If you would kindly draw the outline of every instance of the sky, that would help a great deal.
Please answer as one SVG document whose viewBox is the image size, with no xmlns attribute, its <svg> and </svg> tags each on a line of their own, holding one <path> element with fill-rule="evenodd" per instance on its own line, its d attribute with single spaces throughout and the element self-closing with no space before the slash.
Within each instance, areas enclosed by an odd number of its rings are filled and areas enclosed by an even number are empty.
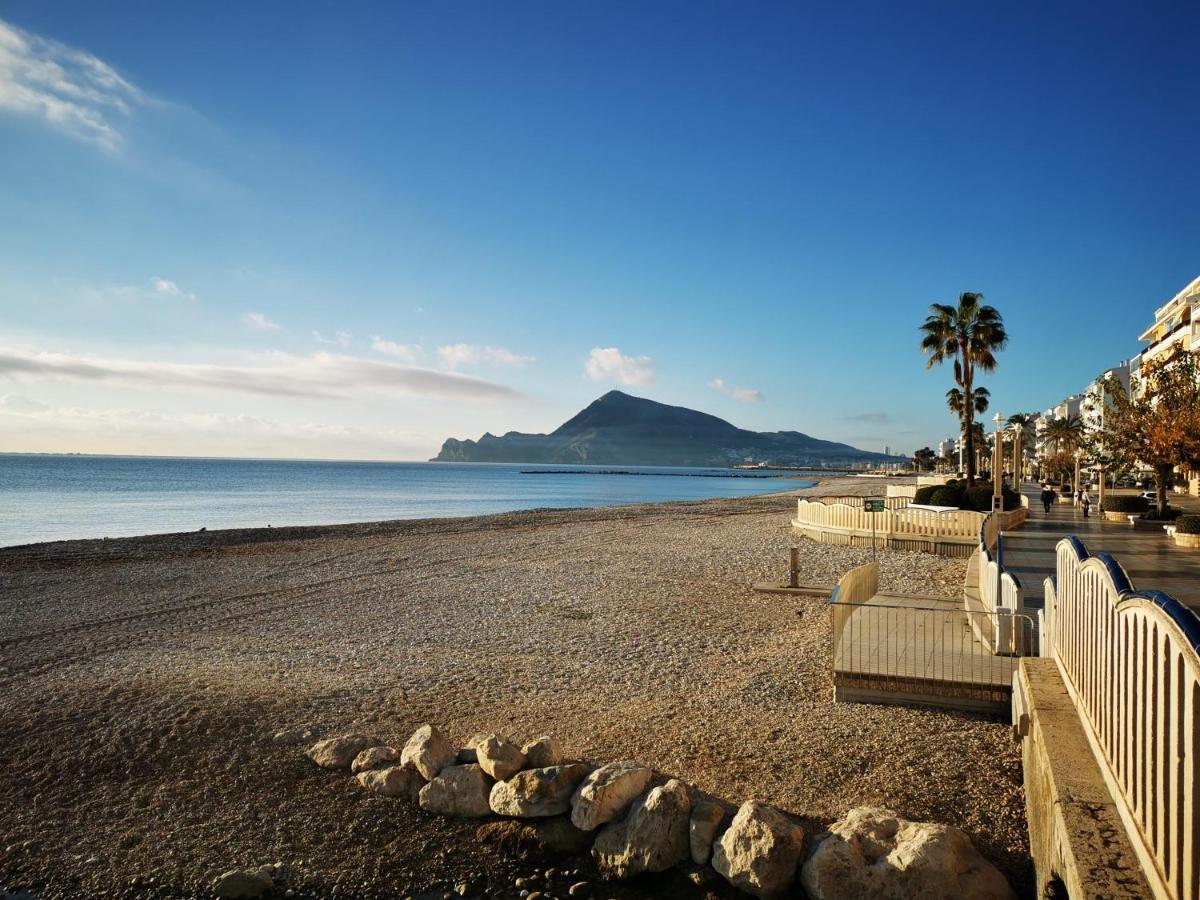
<svg viewBox="0 0 1200 900">
<path fill-rule="evenodd" d="M 1194 71 L 1200 9 L 1195 3 L 447 3 L 89 2 L 2 0 L 0 25 L 0 450 L 410 460 L 432 457 L 445 438 L 552 429 L 609 388 L 707 411 L 754 430 L 792 429 L 870 449 L 912 452 L 957 430 L 944 404 L 950 369 L 925 369 L 917 330 L 929 306 L 977 290 L 1002 312 L 1012 340 L 984 381 L 1002 414 L 1047 408 L 1134 352 L 1155 311 L 1200 272 L 1200 84 Z"/>
</svg>

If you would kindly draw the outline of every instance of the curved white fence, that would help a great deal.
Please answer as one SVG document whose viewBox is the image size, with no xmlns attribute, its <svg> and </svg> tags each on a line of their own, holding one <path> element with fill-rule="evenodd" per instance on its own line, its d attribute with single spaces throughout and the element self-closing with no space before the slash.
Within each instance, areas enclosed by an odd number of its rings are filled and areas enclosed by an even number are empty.
<svg viewBox="0 0 1200 900">
<path fill-rule="evenodd" d="M 985 513 L 963 510 L 938 511 L 910 506 L 906 497 L 884 497 L 885 510 L 873 514 L 864 510 L 862 497 L 802 498 L 798 500 L 797 514 L 791 523 L 810 537 L 828 543 L 869 546 L 873 538 L 881 545 L 897 549 L 918 550 L 954 556 L 969 556 L 980 541 L 980 527 L 989 516 Z M 1001 513 L 995 520 L 999 528 L 1010 529 L 1024 522 L 1028 511 L 1027 501 L 1021 508 Z"/>
<path fill-rule="evenodd" d="M 1156 894 L 1178 900 L 1200 900 L 1200 619 L 1174 599 L 1157 591 L 1136 592 L 1121 566 L 1109 554 L 1090 555 L 1078 538 L 1070 537 L 1057 544 L 1056 577 L 1046 583 L 1046 635 L 1105 774 L 1150 880 L 1157 874 Z"/>
</svg>

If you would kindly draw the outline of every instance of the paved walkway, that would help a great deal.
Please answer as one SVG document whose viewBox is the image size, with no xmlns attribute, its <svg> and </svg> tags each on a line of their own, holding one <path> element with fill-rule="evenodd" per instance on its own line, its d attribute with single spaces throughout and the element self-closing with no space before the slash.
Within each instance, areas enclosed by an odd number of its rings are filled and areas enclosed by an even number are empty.
<svg viewBox="0 0 1200 900">
<path fill-rule="evenodd" d="M 1136 589 L 1157 589 L 1168 593 L 1200 613 L 1200 551 L 1177 548 L 1161 528 L 1145 529 L 1107 521 L 1096 511 L 1099 504 L 1094 502 L 1092 515 L 1086 520 L 1078 508 L 1064 504 L 1056 504 L 1047 516 L 1043 511 L 1037 486 L 1027 485 L 1024 492 L 1030 499 L 1030 516 L 1021 529 L 1004 534 L 1004 563 L 1021 581 L 1027 605 L 1038 607 L 1043 605 L 1043 580 L 1055 571 L 1055 548 L 1059 540 L 1071 534 L 1077 535 L 1091 553 L 1108 552 L 1124 567 Z"/>
</svg>

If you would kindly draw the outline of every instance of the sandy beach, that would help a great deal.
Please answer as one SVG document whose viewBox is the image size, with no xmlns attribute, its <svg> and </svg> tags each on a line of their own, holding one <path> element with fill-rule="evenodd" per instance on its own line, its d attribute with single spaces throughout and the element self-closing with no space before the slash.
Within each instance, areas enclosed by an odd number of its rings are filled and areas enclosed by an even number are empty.
<svg viewBox="0 0 1200 900">
<path fill-rule="evenodd" d="M 458 740 L 493 730 L 522 739 L 553 733 L 573 755 L 599 762 L 631 757 L 730 801 L 765 798 L 819 828 L 855 805 L 880 803 L 908 817 L 959 825 L 1022 892 L 1028 882 L 1019 752 L 1006 724 L 966 714 L 832 703 L 828 615 L 821 599 L 756 594 L 752 582 L 783 577 L 790 545 L 800 546 L 804 583 L 831 583 L 871 552 L 799 540 L 787 525 L 797 494 L 882 493 L 877 480 L 831 479 L 809 490 L 740 499 L 343 526 L 216 532 L 38 545 L 0 550 L 0 711 L 6 742 L 0 762 L 0 888 L 29 887 L 38 898 L 90 896 L 211 896 L 211 878 L 230 868 L 280 862 L 294 896 L 401 896 L 483 878 L 495 897 L 531 864 L 475 840 L 476 822 L 444 820 L 364 792 L 348 777 L 320 771 L 303 756 L 304 744 L 276 743 L 271 735 L 290 726 L 309 726 L 320 737 L 355 728 L 399 745 L 421 723 L 433 721 Z M 956 597 L 966 561 L 880 550 L 883 588 Z M 604 884 L 598 896 L 639 896 L 659 889 Z"/>
</svg>

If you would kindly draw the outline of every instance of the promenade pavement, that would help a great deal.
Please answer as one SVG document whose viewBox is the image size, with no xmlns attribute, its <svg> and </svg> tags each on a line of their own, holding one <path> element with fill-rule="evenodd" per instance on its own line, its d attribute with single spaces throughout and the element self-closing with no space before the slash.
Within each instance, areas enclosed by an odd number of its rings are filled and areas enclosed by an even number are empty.
<svg viewBox="0 0 1200 900">
<path fill-rule="evenodd" d="M 1067 504 L 1055 504 L 1048 515 L 1043 512 L 1038 485 L 1026 485 L 1022 491 L 1030 498 L 1030 515 L 1021 529 L 1004 534 L 1004 564 L 1021 581 L 1027 605 L 1040 608 L 1044 603 L 1043 580 L 1055 572 L 1055 547 L 1061 539 L 1072 534 L 1077 535 L 1091 553 L 1106 552 L 1114 556 L 1128 574 L 1136 590 L 1158 589 L 1169 594 L 1200 613 L 1200 551 L 1178 548 L 1161 528 L 1144 528 L 1106 521 L 1094 502 L 1092 515 L 1084 519 L 1081 509 Z"/>
</svg>

